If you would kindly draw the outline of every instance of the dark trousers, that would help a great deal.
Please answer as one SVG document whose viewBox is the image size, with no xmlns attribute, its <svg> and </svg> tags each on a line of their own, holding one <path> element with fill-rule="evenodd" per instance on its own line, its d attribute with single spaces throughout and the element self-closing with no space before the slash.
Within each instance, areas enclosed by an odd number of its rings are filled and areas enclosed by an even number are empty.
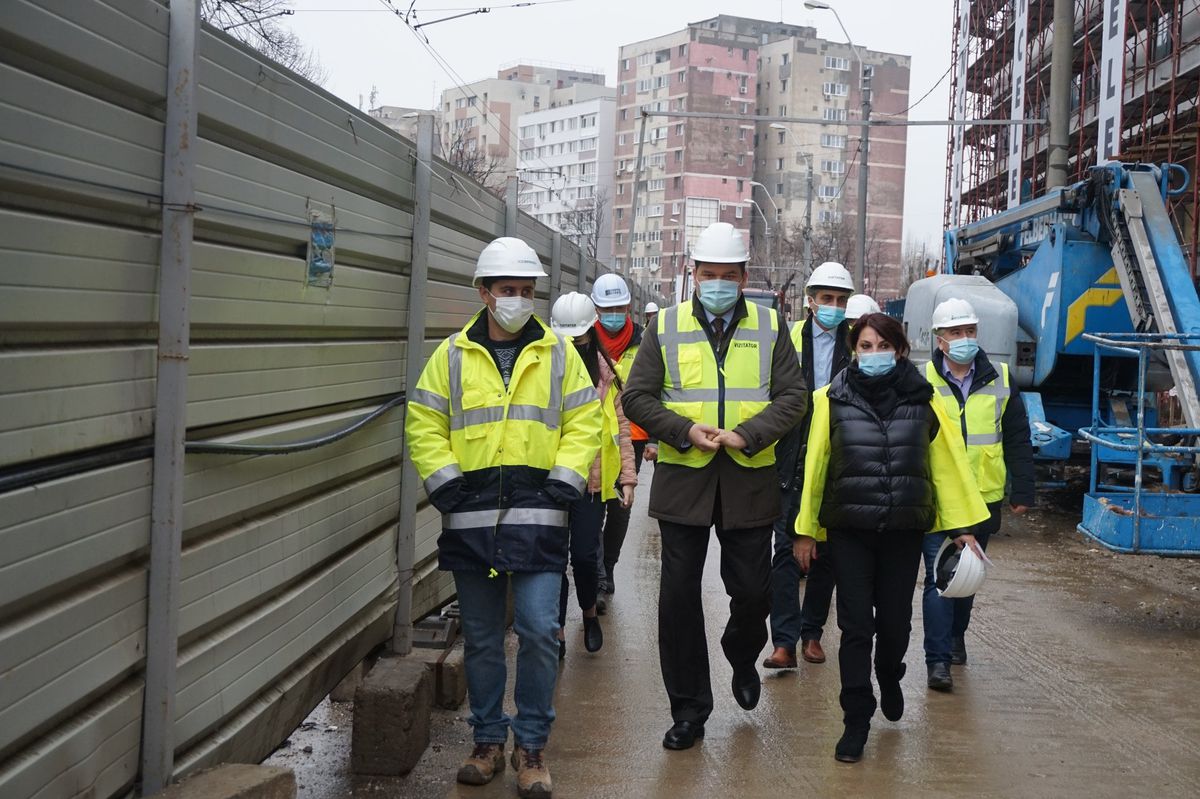
<svg viewBox="0 0 1200 799">
<path fill-rule="evenodd" d="M 600 536 L 605 514 L 605 502 L 601 500 L 599 494 L 588 493 L 568 506 L 570 563 L 573 571 L 577 599 L 580 608 L 585 611 L 595 606 L 597 599 L 601 558 L 600 545 Z M 568 590 L 568 579 L 565 571 L 562 575 L 558 618 L 560 627 L 565 625 Z"/>
<path fill-rule="evenodd" d="M 631 508 L 622 508 L 620 498 L 607 501 L 608 514 L 604 525 L 603 538 L 603 561 L 606 574 L 611 575 L 619 559 L 620 554 L 627 532 L 631 515 Z M 640 471 L 644 451 L 647 441 L 633 441 L 635 471 Z"/>
<path fill-rule="evenodd" d="M 817 542 L 816 555 L 810 566 L 807 576 L 802 606 L 800 612 L 800 641 L 820 640 L 828 617 L 836 583 L 835 560 L 832 548 L 827 542 Z"/>
<path fill-rule="evenodd" d="M 782 491 L 782 515 L 773 528 L 774 549 L 771 567 L 771 604 L 770 619 L 771 639 L 774 646 L 794 651 L 800 636 L 801 624 L 801 610 L 798 586 L 805 575 L 793 555 L 793 544 L 795 537 L 792 531 L 800 501 L 800 490 L 793 489 Z"/>
<path fill-rule="evenodd" d="M 924 534 L 912 531 L 873 531 L 841 529 L 828 531 L 836 573 L 838 624 L 841 631 L 839 658 L 841 685 L 840 700 L 847 728 L 867 726 L 877 706 L 870 677 L 872 644 L 875 648 L 874 665 L 877 680 L 882 684 L 899 680 L 911 633 L 912 606 Z"/>
<path fill-rule="evenodd" d="M 702 576 L 709 540 L 709 528 L 677 524 L 660 520 L 661 542 L 661 570 L 658 618 L 660 663 L 674 721 L 706 722 L 713 708 L 713 703 L 701 587 Z M 721 546 L 721 576 L 730 600 L 730 617 L 721 640 L 725 657 L 736 668 L 754 667 L 768 637 L 767 620 L 770 611 L 771 527 L 725 530 L 717 518 L 716 529 Z"/>
<path fill-rule="evenodd" d="M 953 639 L 963 637 L 969 625 L 974 597 L 946 598 L 939 595 L 936 588 L 933 564 L 944 537 L 940 535 L 931 535 L 926 538 L 923 549 L 925 573 L 922 601 L 925 659 L 927 664 L 941 662 L 950 663 Z M 991 517 L 970 530 L 985 551 L 990 537 L 1000 529 L 1002 501 L 987 504 Z"/>
</svg>

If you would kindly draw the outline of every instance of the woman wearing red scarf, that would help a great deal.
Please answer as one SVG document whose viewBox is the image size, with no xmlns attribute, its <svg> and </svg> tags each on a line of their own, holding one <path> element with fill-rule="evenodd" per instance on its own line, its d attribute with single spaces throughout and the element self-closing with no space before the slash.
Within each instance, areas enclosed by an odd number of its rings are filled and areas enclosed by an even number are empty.
<svg viewBox="0 0 1200 799">
<path fill-rule="evenodd" d="M 592 300 L 600 316 L 594 326 L 595 333 L 613 360 L 617 373 L 623 382 L 627 379 L 641 342 L 643 330 L 630 316 L 631 298 L 629 288 L 621 276 L 610 272 L 598 277 L 593 287 Z M 611 595 L 615 592 L 614 572 L 628 527 L 631 509 L 621 507 L 619 500 L 610 500 L 607 504 L 607 512 L 603 538 L 603 555 L 605 572 L 601 582 L 601 592 Z M 630 423 L 634 454 L 635 469 L 639 469 L 643 458 L 653 461 L 657 450 L 644 429 Z"/>
</svg>

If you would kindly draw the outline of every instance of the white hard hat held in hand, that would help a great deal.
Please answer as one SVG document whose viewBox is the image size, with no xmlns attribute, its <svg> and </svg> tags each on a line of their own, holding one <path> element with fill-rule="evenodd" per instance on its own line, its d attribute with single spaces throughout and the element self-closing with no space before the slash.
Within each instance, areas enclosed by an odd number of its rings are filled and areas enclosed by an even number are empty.
<svg viewBox="0 0 1200 799">
<path fill-rule="evenodd" d="M 577 336 L 588 330 L 597 321 L 597 313 L 592 300 L 586 295 L 576 292 L 570 292 L 559 297 L 552 307 L 550 323 L 553 330 L 557 333 L 564 336 Z"/>
<path fill-rule="evenodd" d="M 940 303 L 933 311 L 931 329 L 940 330 L 968 325 L 976 325 L 980 322 L 973 307 L 967 300 L 956 298 L 951 298 Z"/>
<path fill-rule="evenodd" d="M 972 596 L 982 587 L 986 577 L 986 565 L 972 547 L 966 545 L 959 551 L 951 538 L 947 538 L 941 546 L 935 559 L 935 583 L 940 596 L 948 598 L 960 598 Z"/>
<path fill-rule="evenodd" d="M 513 278 L 534 279 L 547 276 L 535 251 L 521 239 L 510 237 L 502 237 L 494 240 L 483 249 L 478 257 L 473 281 L 476 286 L 481 280 L 491 278 Z"/>
<path fill-rule="evenodd" d="M 750 259 L 744 235 L 729 223 L 719 222 L 710 225 L 699 234 L 691 254 L 692 259 L 698 263 L 733 263 L 744 264 Z"/>
<path fill-rule="evenodd" d="M 807 282 L 805 288 L 807 292 L 817 288 L 826 288 L 853 292 L 855 288 L 852 277 L 846 267 L 838 262 L 829 261 L 821 264 L 814 269 Z"/>
<path fill-rule="evenodd" d="M 627 305 L 631 303 L 631 296 L 630 291 L 625 281 L 620 275 L 613 273 L 606 273 L 597 278 L 592 290 L 591 299 L 596 307 L 603 308 Z"/>
</svg>

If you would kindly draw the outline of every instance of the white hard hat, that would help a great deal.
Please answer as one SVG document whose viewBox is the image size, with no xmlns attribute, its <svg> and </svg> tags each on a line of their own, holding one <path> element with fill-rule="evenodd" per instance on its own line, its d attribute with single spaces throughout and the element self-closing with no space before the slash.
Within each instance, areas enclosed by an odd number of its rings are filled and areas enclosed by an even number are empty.
<svg viewBox="0 0 1200 799">
<path fill-rule="evenodd" d="M 745 264 L 749 259 L 749 254 L 745 240 L 741 232 L 728 223 L 718 222 L 708 226 L 698 236 L 691 254 L 692 259 L 697 262 L 712 263 L 732 263 Z"/>
<path fill-rule="evenodd" d="M 625 281 L 620 275 L 613 273 L 606 273 L 597 278 L 592 288 L 591 299 L 596 307 L 605 308 L 631 304 L 631 297 L 629 289 Z"/>
<path fill-rule="evenodd" d="M 844 265 L 837 262 L 828 261 L 821 264 L 814 269 L 807 282 L 805 288 L 806 292 L 816 288 L 827 288 L 854 292 L 855 288 L 852 277 Z"/>
<path fill-rule="evenodd" d="M 650 301 L 652 302 L 648 302 L 645 308 L 645 313 L 648 314 L 652 313 L 656 313 L 660 310 L 658 305 L 654 302 Z"/>
<path fill-rule="evenodd" d="M 880 313 L 881 309 L 877 302 L 869 296 L 864 294 L 851 295 L 847 302 L 846 311 L 846 318 L 850 320 L 856 320 L 867 314 L 876 313 Z"/>
<path fill-rule="evenodd" d="M 947 538 L 941 546 L 935 559 L 935 583 L 940 596 L 948 598 L 960 598 L 972 596 L 982 587 L 986 577 L 986 565 L 970 546 L 965 546 L 959 551 L 951 539 Z"/>
<path fill-rule="evenodd" d="M 547 276 L 535 251 L 521 239 L 510 237 L 502 237 L 494 240 L 483 249 L 478 258 L 473 281 L 476 286 L 484 278 L 523 278 L 534 279 Z"/>
<path fill-rule="evenodd" d="M 974 308 L 967 300 L 956 298 L 951 298 L 940 303 L 935 309 L 932 316 L 932 329 L 939 330 L 967 325 L 978 324 L 979 320 Z"/>
<path fill-rule="evenodd" d="M 553 330 L 561 335 L 568 336 L 577 336 L 589 329 L 597 320 L 596 310 L 592 300 L 585 295 L 577 292 L 570 292 L 559 297 L 552 306 L 550 323 Z"/>
</svg>

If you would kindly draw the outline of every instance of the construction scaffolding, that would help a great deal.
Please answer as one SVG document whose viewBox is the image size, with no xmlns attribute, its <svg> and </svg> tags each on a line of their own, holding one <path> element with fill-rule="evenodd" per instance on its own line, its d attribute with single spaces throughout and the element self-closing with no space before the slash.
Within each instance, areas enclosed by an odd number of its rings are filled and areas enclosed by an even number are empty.
<svg viewBox="0 0 1200 799">
<path fill-rule="evenodd" d="M 1193 276 L 1197 271 L 1197 241 L 1200 236 L 1200 186 L 1195 179 L 1200 138 L 1200 0 L 1074 0 L 1071 77 L 1068 181 L 1082 180 L 1087 169 L 1104 159 L 1100 133 L 1101 99 L 1109 80 L 1103 65 L 1102 41 L 1105 33 L 1105 7 L 1112 4 L 1124 17 L 1123 66 L 1117 62 L 1112 85 L 1121 87 L 1117 159 L 1126 161 L 1182 163 L 1194 177 L 1189 191 L 1170 201 L 1169 210 L 1181 237 Z M 955 0 L 950 116 L 968 119 L 1047 118 L 1050 114 L 1050 80 L 1054 0 Z M 947 228 L 975 221 L 1008 208 L 1010 187 L 1022 202 L 1046 191 L 1050 127 L 1043 125 L 1022 128 L 970 126 L 948 136 L 945 218 Z M 1022 136 L 1017 181 L 1009 169 L 1018 163 L 1010 154 L 1011 130 Z M 1023 98 L 1013 105 L 1014 65 L 1024 68 Z M 1018 36 L 1017 19 L 1025 16 L 1024 36 Z M 1024 53 L 1017 53 L 1017 41 L 1024 44 Z"/>
</svg>

